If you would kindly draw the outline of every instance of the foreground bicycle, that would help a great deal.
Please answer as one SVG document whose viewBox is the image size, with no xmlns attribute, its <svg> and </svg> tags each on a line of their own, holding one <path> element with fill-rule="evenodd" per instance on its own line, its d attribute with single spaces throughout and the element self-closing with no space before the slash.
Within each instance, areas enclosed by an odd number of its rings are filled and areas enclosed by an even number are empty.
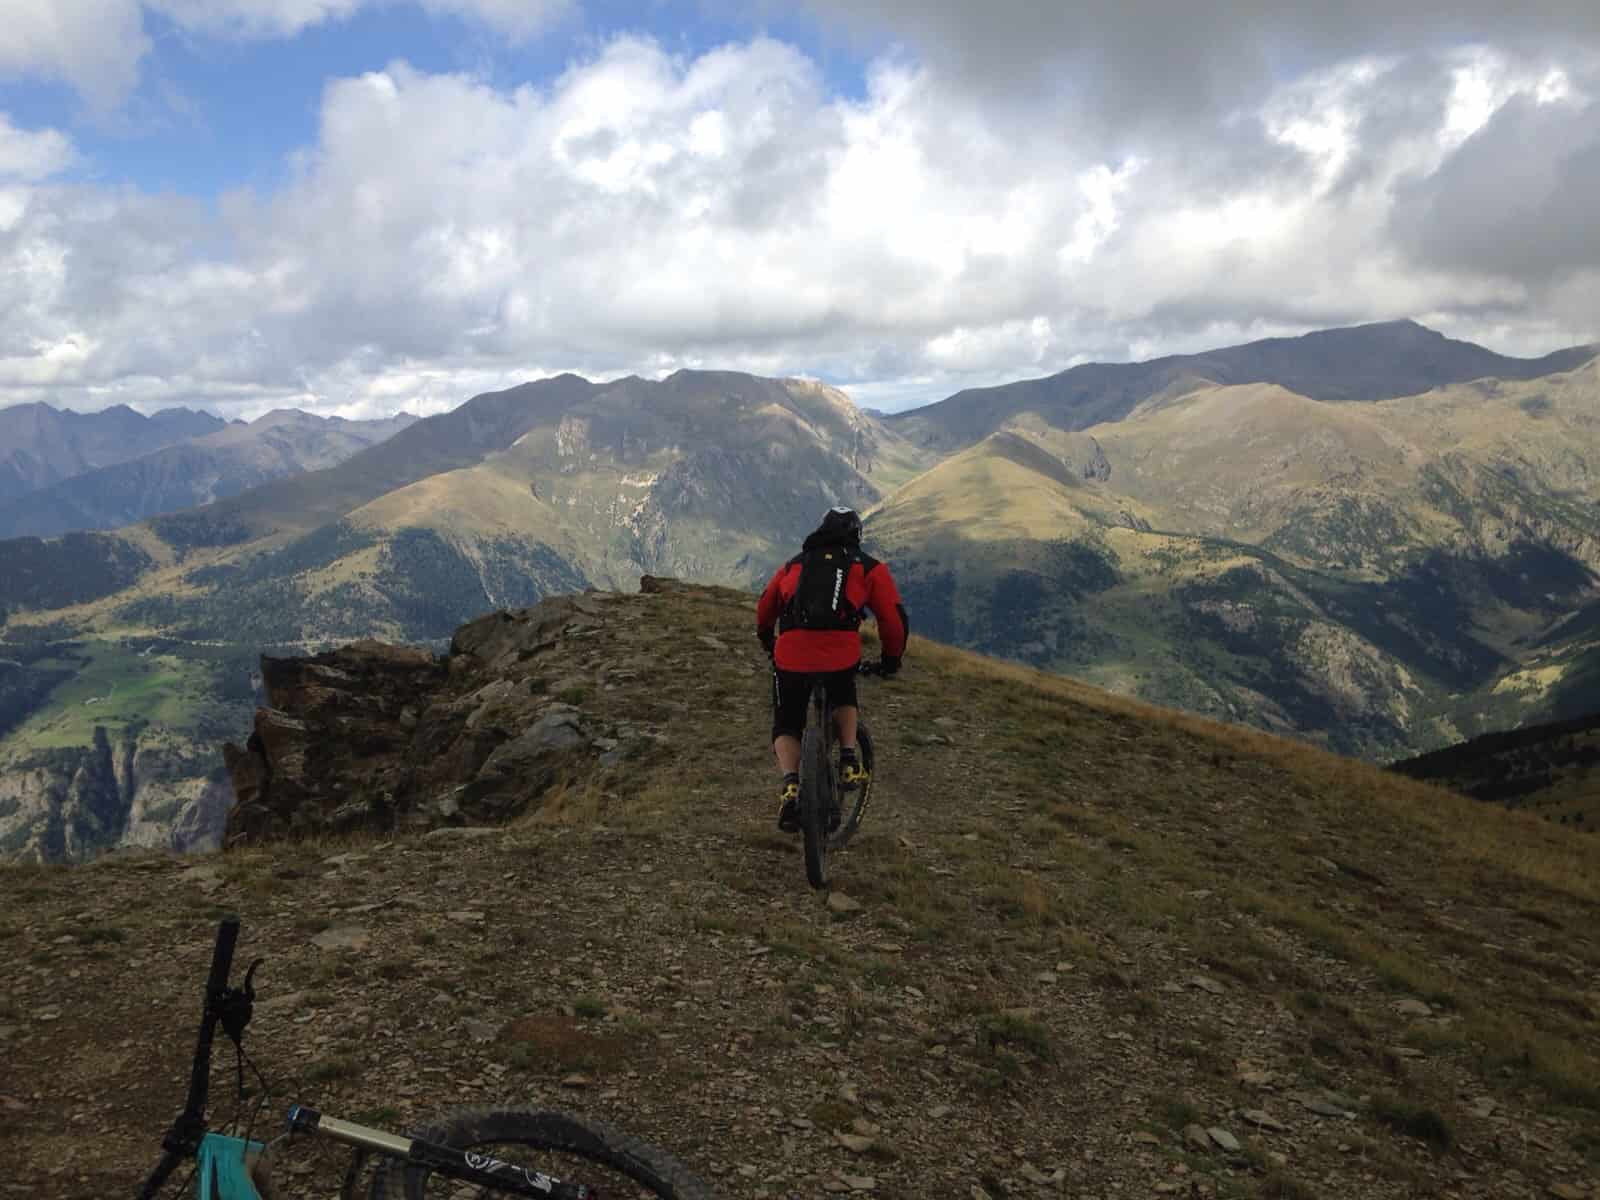
<svg viewBox="0 0 1600 1200">
<path fill-rule="evenodd" d="M 829 853 L 843 848 L 859 828 L 867 807 L 875 780 L 873 742 L 865 722 L 858 719 L 857 740 L 861 764 L 868 774 L 868 782 L 854 791 L 854 804 L 847 816 L 842 810 L 842 791 L 836 763 L 834 715 L 821 679 L 813 682 L 808 703 L 808 717 L 801 744 L 799 809 L 807 879 L 814 889 L 828 887 Z M 882 675 L 879 667 L 863 661 L 857 668 L 858 675 Z"/>
<path fill-rule="evenodd" d="M 332 1117 L 297 1103 L 289 1109 L 286 1132 L 268 1145 L 210 1131 L 206 1116 L 214 1034 L 218 1024 L 239 1050 L 242 1091 L 243 1052 L 241 1038 L 253 1012 L 255 960 L 237 989 L 227 983 L 240 927 L 237 915 L 223 918 L 216 939 L 185 1107 L 162 1140 L 163 1157 L 140 1191 L 140 1200 L 154 1200 L 176 1169 L 189 1159 L 196 1163 L 198 1200 L 258 1200 L 277 1193 L 266 1176 L 265 1151 L 300 1134 L 328 1138 L 355 1148 L 340 1195 L 353 1200 L 369 1156 L 379 1156 L 368 1186 L 369 1200 L 397 1197 L 416 1200 L 429 1196 L 530 1196 L 550 1200 L 590 1200 L 613 1195 L 647 1195 L 669 1200 L 712 1200 L 709 1189 L 666 1153 L 626 1135 L 564 1114 L 519 1107 L 460 1109 L 429 1122 L 415 1136 L 402 1136 Z M 536 1152 L 575 1162 L 585 1171 L 586 1182 L 574 1182 L 501 1159 L 502 1146 L 519 1155 Z M 592 1177 L 606 1173 L 605 1188 L 592 1186 Z M 473 1185 L 477 1190 L 463 1192 L 461 1184 Z M 626 1191 L 614 1191 L 616 1179 Z"/>
</svg>

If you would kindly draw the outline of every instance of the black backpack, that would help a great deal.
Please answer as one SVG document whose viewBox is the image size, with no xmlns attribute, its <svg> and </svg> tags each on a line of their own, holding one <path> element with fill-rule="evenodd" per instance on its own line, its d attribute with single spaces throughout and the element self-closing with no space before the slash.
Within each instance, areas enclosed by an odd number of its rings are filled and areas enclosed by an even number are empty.
<svg viewBox="0 0 1600 1200">
<path fill-rule="evenodd" d="M 803 553 L 792 559 L 790 565 L 799 564 L 801 569 L 795 593 L 780 616 L 779 630 L 859 630 L 863 615 L 845 597 L 845 587 L 851 567 L 866 560 L 858 550 L 836 545 L 824 545 Z"/>
</svg>

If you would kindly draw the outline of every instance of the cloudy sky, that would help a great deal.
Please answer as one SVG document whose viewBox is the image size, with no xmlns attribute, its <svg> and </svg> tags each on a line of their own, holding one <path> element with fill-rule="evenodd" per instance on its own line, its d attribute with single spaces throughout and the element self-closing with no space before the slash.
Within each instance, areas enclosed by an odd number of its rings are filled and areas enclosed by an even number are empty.
<svg viewBox="0 0 1600 1200">
<path fill-rule="evenodd" d="M 243 417 L 286 404 L 347 415 L 440 411 L 476 392 L 567 369 L 598 377 L 708 366 L 820 377 L 886 409 L 938 398 L 958 388 L 1046 374 L 1084 360 L 1140 358 L 1322 327 L 1407 316 L 1511 354 L 1600 339 L 1600 5 L 1591 0 L 1343 0 L 1082 0 L 808 0 L 800 5 L 678 0 L 0 0 L 0 406 L 38 400 L 80 409 L 188 404 Z"/>
</svg>

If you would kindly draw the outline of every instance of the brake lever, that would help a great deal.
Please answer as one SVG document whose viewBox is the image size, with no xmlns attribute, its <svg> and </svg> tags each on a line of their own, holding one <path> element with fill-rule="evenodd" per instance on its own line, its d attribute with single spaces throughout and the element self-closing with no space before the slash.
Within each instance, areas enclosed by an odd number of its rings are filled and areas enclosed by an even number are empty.
<svg viewBox="0 0 1600 1200">
<path fill-rule="evenodd" d="M 240 988 L 225 988 L 217 1004 L 217 1014 L 225 1033 L 237 1046 L 241 1044 L 242 1036 L 253 1014 L 253 1003 L 256 994 L 253 981 L 256 970 L 265 961 L 262 957 L 251 962 Z"/>
</svg>

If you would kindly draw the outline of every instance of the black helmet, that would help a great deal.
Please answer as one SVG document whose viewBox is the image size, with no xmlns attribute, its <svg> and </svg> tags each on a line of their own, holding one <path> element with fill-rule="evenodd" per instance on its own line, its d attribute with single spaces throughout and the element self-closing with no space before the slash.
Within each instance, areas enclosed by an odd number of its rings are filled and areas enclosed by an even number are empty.
<svg viewBox="0 0 1600 1200">
<path fill-rule="evenodd" d="M 830 509 L 824 516 L 817 532 L 829 538 L 835 538 L 852 543 L 859 543 L 862 532 L 862 522 L 860 516 L 850 507 L 837 506 Z"/>
</svg>

